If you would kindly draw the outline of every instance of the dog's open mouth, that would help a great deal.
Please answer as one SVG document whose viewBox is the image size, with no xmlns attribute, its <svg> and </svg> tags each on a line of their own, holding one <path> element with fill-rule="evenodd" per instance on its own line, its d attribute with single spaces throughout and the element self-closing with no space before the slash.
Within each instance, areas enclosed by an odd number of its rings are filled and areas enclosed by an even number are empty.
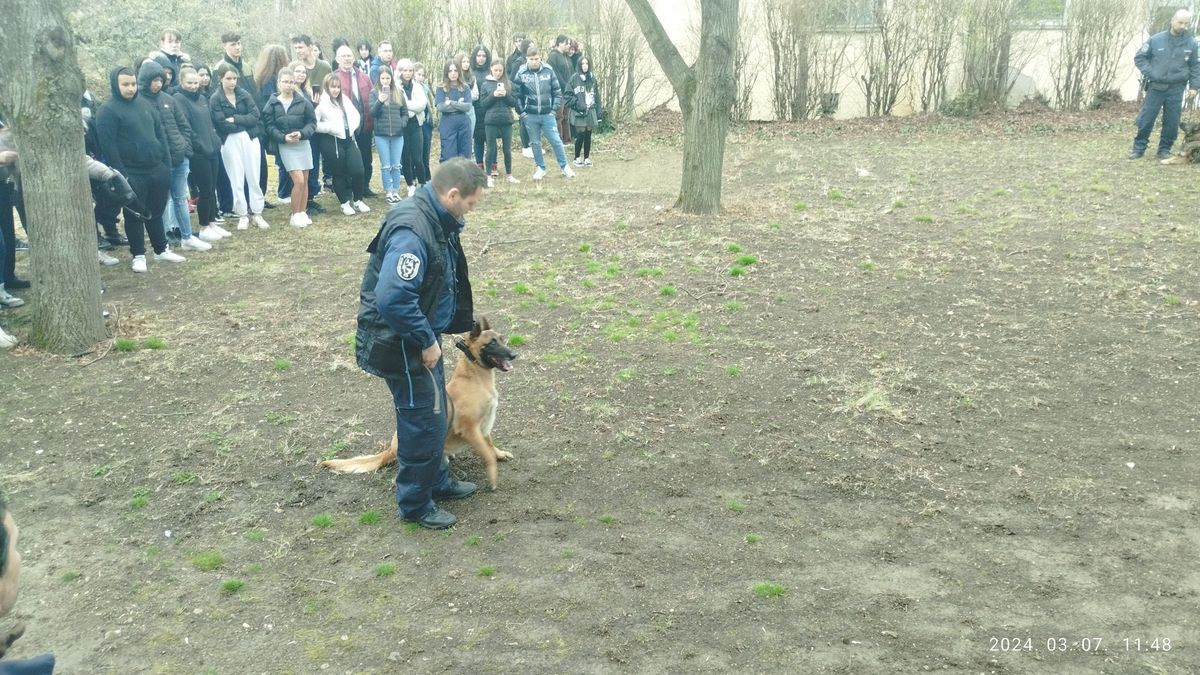
<svg viewBox="0 0 1200 675">
<path fill-rule="evenodd" d="M 503 359 L 494 360 L 494 367 L 499 370 L 503 372 L 508 372 L 513 369 L 513 365 L 511 361 Z"/>
</svg>

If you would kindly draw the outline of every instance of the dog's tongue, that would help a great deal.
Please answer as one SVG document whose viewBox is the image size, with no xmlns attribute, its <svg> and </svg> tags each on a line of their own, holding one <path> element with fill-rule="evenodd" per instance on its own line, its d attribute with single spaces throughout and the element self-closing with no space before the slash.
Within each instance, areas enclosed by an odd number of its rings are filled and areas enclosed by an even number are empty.
<svg viewBox="0 0 1200 675">
<path fill-rule="evenodd" d="M 508 360 L 499 360 L 496 367 L 503 372 L 510 372 L 513 368 L 512 362 Z"/>
</svg>

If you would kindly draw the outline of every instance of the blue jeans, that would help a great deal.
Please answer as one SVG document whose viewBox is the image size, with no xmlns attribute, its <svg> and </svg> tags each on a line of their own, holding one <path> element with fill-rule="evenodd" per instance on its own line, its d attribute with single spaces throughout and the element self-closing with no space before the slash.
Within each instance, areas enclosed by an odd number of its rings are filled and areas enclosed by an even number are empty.
<svg viewBox="0 0 1200 675">
<path fill-rule="evenodd" d="M 375 145 L 380 158 L 382 186 L 385 193 L 398 192 L 403 183 L 402 174 L 402 160 L 404 141 L 403 135 L 393 136 L 385 136 L 375 135 Z"/>
<path fill-rule="evenodd" d="M 545 114 L 539 115 L 527 114 L 522 123 L 529 133 L 530 145 L 533 151 L 535 164 L 545 171 L 544 155 L 541 146 L 541 135 L 545 134 L 551 145 L 560 168 L 564 168 L 568 165 L 563 143 L 557 129 L 557 124 L 553 114 Z"/>
<path fill-rule="evenodd" d="M 1162 111 L 1162 129 L 1159 140 L 1158 153 L 1169 153 L 1175 142 L 1179 129 L 1185 85 L 1181 84 L 1164 91 L 1147 90 L 1143 107 L 1136 120 L 1137 132 L 1133 145 L 1133 152 L 1140 154 L 1145 152 L 1149 143 L 1149 139 L 1160 110 Z"/>
<path fill-rule="evenodd" d="M 441 144 L 440 162 L 444 162 L 454 157 L 463 157 L 470 160 L 473 128 L 467 115 L 462 113 L 443 114 L 439 126 L 439 133 Z"/>
<path fill-rule="evenodd" d="M 189 239 L 193 234 L 188 206 L 188 200 L 190 193 L 188 186 L 188 178 L 190 167 L 190 162 L 186 157 L 180 164 L 172 169 L 170 178 L 169 197 L 163 216 L 164 229 L 169 232 L 175 229 L 179 230 L 181 239 Z"/>
<path fill-rule="evenodd" d="M 401 517 L 408 519 L 418 519 L 436 506 L 433 496 L 435 490 L 449 490 L 453 484 L 443 450 L 447 432 L 446 405 L 443 368 L 440 361 L 436 367 L 421 374 L 433 377 L 438 390 L 432 392 L 434 399 L 429 405 L 410 407 L 409 402 L 413 401 L 411 384 L 403 379 L 385 379 L 392 394 L 396 416 L 398 445 L 397 450 L 398 471 L 395 479 L 397 504 Z"/>
</svg>

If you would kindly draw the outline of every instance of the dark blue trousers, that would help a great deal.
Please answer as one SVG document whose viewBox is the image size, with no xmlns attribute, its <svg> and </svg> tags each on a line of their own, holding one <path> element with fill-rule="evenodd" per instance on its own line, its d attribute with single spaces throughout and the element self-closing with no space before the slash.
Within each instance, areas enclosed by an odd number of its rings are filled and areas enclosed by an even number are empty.
<svg viewBox="0 0 1200 675">
<path fill-rule="evenodd" d="M 1137 132 L 1133 145 L 1133 151 L 1139 154 L 1144 153 L 1148 146 L 1151 133 L 1161 110 L 1162 114 L 1162 128 L 1159 141 L 1158 153 L 1170 152 L 1175 142 L 1179 129 L 1185 85 L 1181 84 L 1162 91 L 1151 89 L 1147 91 L 1144 104 L 1136 120 Z"/>
<path fill-rule="evenodd" d="M 432 378 L 432 385 L 399 378 L 386 380 L 393 397 L 396 416 L 398 445 L 397 454 L 396 498 L 401 517 L 411 520 L 418 519 L 436 506 L 433 499 L 433 492 L 449 490 L 453 484 L 443 450 L 447 432 L 446 403 L 443 366 L 440 362 L 435 368 L 412 373 L 413 378 Z M 414 384 L 417 392 L 414 397 Z"/>
</svg>

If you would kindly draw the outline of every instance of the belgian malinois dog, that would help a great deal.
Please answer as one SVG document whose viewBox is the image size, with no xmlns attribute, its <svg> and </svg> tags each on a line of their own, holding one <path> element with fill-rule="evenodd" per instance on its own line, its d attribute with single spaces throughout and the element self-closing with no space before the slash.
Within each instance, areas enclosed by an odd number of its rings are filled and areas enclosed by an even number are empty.
<svg viewBox="0 0 1200 675">
<path fill-rule="evenodd" d="M 497 370 L 504 372 L 511 371 L 518 354 L 505 345 L 500 335 L 491 329 L 486 318 L 479 317 L 466 339 L 455 337 L 455 345 L 462 351 L 450 380 L 446 385 L 448 433 L 444 446 L 444 454 L 452 456 L 468 445 L 482 462 L 491 488 L 496 489 L 498 476 L 497 461 L 505 461 L 512 458 L 512 454 L 497 448 L 492 441 L 492 431 L 496 417 L 499 399 L 495 384 Z M 394 433 L 388 446 L 378 454 L 323 461 L 321 465 L 339 473 L 365 473 L 374 471 L 397 460 L 397 437 Z"/>
<path fill-rule="evenodd" d="M 1184 122 L 1180 124 L 1180 129 L 1183 133 L 1183 145 L 1181 151 L 1174 154 L 1170 157 L 1160 161 L 1163 165 L 1180 164 L 1191 164 L 1200 163 L 1200 122 Z"/>
</svg>

